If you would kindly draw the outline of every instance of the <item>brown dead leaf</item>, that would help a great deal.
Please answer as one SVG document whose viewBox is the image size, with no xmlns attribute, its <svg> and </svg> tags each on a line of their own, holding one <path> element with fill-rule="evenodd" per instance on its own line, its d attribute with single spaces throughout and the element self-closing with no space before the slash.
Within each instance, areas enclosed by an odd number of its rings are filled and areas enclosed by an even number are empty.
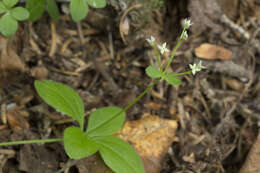
<svg viewBox="0 0 260 173">
<path fill-rule="evenodd" d="M 25 72 L 25 64 L 18 55 L 16 51 L 18 50 L 16 47 L 15 42 L 10 39 L 5 39 L 7 38 L 0 37 L 1 52 L 0 57 L 0 87 L 1 85 L 5 85 L 8 83 L 12 82 L 13 80 L 17 80 L 17 75 L 18 75 Z"/>
<path fill-rule="evenodd" d="M 234 90 L 239 91 L 241 91 L 244 87 L 244 83 L 241 82 L 235 79 L 231 78 L 225 78 L 224 81 L 227 85 L 229 87 Z"/>
<path fill-rule="evenodd" d="M 171 120 L 163 119 L 157 116 L 146 114 L 139 120 L 126 122 L 122 129 L 117 135 L 118 136 L 132 144 L 132 145 L 137 151 L 141 157 L 143 161 L 146 172 L 153 173 L 157 173 L 160 171 L 163 158 L 168 151 L 168 150 L 175 138 L 175 132 L 177 128 L 177 121 Z"/>
<path fill-rule="evenodd" d="M 39 80 L 43 80 L 47 78 L 48 76 L 48 70 L 43 66 L 39 66 L 32 68 L 30 71 L 32 76 Z"/>
<path fill-rule="evenodd" d="M 29 129 L 29 124 L 26 119 L 22 116 L 22 114 L 19 110 L 15 109 L 11 110 L 7 113 L 7 121 L 10 126 L 13 130 L 18 131 L 26 129 Z"/>
<path fill-rule="evenodd" d="M 207 43 L 203 43 L 197 48 L 195 48 L 195 55 L 200 58 L 211 60 L 219 59 L 223 60 L 227 60 L 231 58 L 232 54 L 232 52 L 231 51 L 219 46 L 214 45 Z"/>
<path fill-rule="evenodd" d="M 258 136 L 249 153 L 247 157 L 246 161 L 243 166 L 239 173 L 259 173 L 260 171 L 260 163 L 259 165 L 260 161 L 260 129 L 258 132 Z"/>
</svg>

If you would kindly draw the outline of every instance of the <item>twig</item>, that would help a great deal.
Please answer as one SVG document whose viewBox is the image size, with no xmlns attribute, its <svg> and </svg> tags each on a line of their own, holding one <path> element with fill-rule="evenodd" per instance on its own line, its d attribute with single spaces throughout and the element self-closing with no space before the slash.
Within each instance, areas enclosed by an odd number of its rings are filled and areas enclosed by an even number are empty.
<svg viewBox="0 0 260 173">
<path fill-rule="evenodd" d="M 51 25 L 51 29 L 52 37 L 51 46 L 49 54 L 49 57 L 53 57 L 56 51 L 57 46 L 56 35 L 56 28 L 54 23 L 52 20 Z"/>
<path fill-rule="evenodd" d="M 137 9 L 142 7 L 142 5 L 140 4 L 136 4 L 132 6 L 125 10 L 125 11 L 122 16 L 120 20 L 119 28 L 120 32 L 120 37 L 121 35 L 122 40 L 126 46 L 127 43 L 124 37 L 123 30 L 122 31 L 123 22 L 127 14 L 132 10 L 136 8 Z"/>
</svg>

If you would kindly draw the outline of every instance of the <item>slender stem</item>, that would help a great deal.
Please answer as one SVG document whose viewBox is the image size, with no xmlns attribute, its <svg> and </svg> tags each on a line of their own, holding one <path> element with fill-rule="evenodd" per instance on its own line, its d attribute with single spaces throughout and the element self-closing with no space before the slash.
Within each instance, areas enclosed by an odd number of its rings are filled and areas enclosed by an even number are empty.
<svg viewBox="0 0 260 173">
<path fill-rule="evenodd" d="M 176 73 L 175 75 L 178 76 L 189 74 L 193 71 L 191 70 L 189 71 L 188 71 L 180 73 Z"/>
<path fill-rule="evenodd" d="M 177 44 L 172 52 L 170 59 L 167 64 L 163 72 L 164 75 L 167 71 L 175 55 L 178 48 L 179 48 L 181 41 L 182 43 L 182 39 L 181 36 L 178 40 Z M 183 34 L 186 29 L 187 28 L 184 28 L 181 35 Z"/>
<path fill-rule="evenodd" d="M 17 145 L 28 144 L 43 143 L 47 143 L 60 142 L 64 140 L 61 138 L 55 138 L 53 139 L 45 139 L 29 140 L 20 141 L 6 142 L 0 143 L 0 146 L 6 146 Z"/>
<path fill-rule="evenodd" d="M 124 107 L 122 111 L 117 114 L 121 114 L 121 113 L 126 111 L 139 101 L 146 93 L 150 91 L 150 89 L 160 81 L 160 79 L 157 79 L 153 81 L 140 95 L 134 99 L 131 103 Z"/>
<path fill-rule="evenodd" d="M 120 111 L 113 116 L 108 120 L 106 121 L 108 122 L 112 121 L 112 120 L 121 114 L 126 111 L 130 108 L 142 98 L 146 93 L 150 91 L 150 89 L 160 81 L 160 79 L 157 79 L 153 81 L 144 91 L 129 104 L 126 106 Z M 87 132 L 90 133 L 92 133 L 90 132 L 96 129 L 94 129 L 91 130 Z"/>
<path fill-rule="evenodd" d="M 160 72 L 161 70 L 161 59 L 160 54 L 154 43 L 152 45 L 153 49 L 156 54 L 156 59 L 157 63 L 160 68 Z"/>
</svg>

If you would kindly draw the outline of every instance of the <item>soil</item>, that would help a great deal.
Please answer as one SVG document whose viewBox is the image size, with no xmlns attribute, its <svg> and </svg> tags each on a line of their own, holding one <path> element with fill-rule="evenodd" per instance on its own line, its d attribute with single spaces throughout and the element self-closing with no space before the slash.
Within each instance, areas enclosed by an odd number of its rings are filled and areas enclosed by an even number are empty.
<svg viewBox="0 0 260 173">
<path fill-rule="evenodd" d="M 8 39 L 1 37 L 0 78 L 0 100 L 1 110 L 0 133 L 0 142 L 35 139 L 56 138 L 62 137 L 64 128 L 77 124 L 70 118 L 57 112 L 42 101 L 37 94 L 33 85 L 34 80 L 48 79 L 66 84 L 76 90 L 84 101 L 87 118 L 90 112 L 100 107 L 113 105 L 123 107 L 129 103 L 145 89 L 150 82 L 149 78 L 145 73 L 145 68 L 151 64 L 155 63 L 153 50 L 145 40 L 152 35 L 156 38 L 157 43 L 167 43 L 169 49 L 173 49 L 181 32 L 184 19 L 189 17 L 193 24 L 188 33 L 190 38 L 183 42 L 177 53 L 170 70 L 174 72 L 183 72 L 189 70 L 189 64 L 197 63 L 201 60 L 206 69 L 195 75 L 181 76 L 182 83 L 179 87 L 174 87 L 162 82 L 156 85 L 149 94 L 127 111 L 127 121 L 138 120 L 143 114 L 148 113 L 164 118 L 178 121 L 178 127 L 175 140 L 161 162 L 160 173 L 188 173 L 192 172 L 215 173 L 237 173 L 245 163 L 248 154 L 257 137 L 260 124 L 260 35 L 259 31 L 260 23 L 260 2 L 256 0 L 194 0 L 174 1 L 168 0 L 164 2 L 159 0 L 147 1 L 121 1 L 109 0 L 106 9 L 90 9 L 88 16 L 78 24 L 74 23 L 69 15 L 63 12 L 62 8 L 66 3 L 60 3 L 61 15 L 58 23 L 54 24 L 47 14 L 35 23 L 20 23 L 19 30 L 15 36 Z M 21 145 L 0 148 L 0 171 L 4 173 L 53 173 L 64 172 L 75 173 L 88 172 L 87 168 L 81 170 L 80 163 L 70 160 L 64 151 L 62 143 Z M 205 43 L 210 44 L 210 54 L 204 52 L 200 46 Z M 163 62 L 165 63 L 170 55 L 165 54 Z M 225 55 L 221 55 L 223 48 Z"/>
</svg>

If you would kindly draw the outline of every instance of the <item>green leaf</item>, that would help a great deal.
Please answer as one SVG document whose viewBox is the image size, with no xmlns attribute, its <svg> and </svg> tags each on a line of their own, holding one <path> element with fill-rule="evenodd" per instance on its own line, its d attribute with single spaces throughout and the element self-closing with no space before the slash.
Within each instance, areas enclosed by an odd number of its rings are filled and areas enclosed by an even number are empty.
<svg viewBox="0 0 260 173">
<path fill-rule="evenodd" d="M 19 2 L 17 1 L 19 0 L 3 0 L 3 2 L 6 6 L 7 8 L 11 8 L 12 7 Z"/>
<path fill-rule="evenodd" d="M 80 128 L 74 127 L 70 127 L 64 130 L 64 147 L 67 154 L 70 158 L 75 159 L 79 159 L 90 156 L 91 155 L 98 151 L 98 145 L 91 139 L 84 135 L 84 132 L 79 129 Z"/>
<path fill-rule="evenodd" d="M 15 34 L 18 28 L 18 22 L 8 13 L 7 13 L 1 17 L 0 20 L 0 32 L 6 37 L 10 37 Z"/>
<path fill-rule="evenodd" d="M 77 22 L 81 20 L 86 17 L 86 16 L 88 12 L 88 6 L 86 2 L 86 0 L 72 0 L 70 3 L 70 11 L 73 21 Z"/>
<path fill-rule="evenodd" d="M 106 0 L 87 0 L 88 3 L 91 7 L 96 8 L 104 8 L 106 5 Z"/>
<path fill-rule="evenodd" d="M 79 95 L 71 88 L 67 86 L 60 83 L 49 81 L 48 80 L 44 81 L 38 81 L 36 80 L 34 84 L 37 91 L 40 97 L 48 104 L 53 107 L 57 110 L 70 116 L 76 120 L 77 120 L 80 125 L 80 126 L 83 130 L 84 118 L 84 106 L 82 101 Z"/>
<path fill-rule="evenodd" d="M 0 14 L 8 11 L 8 10 L 2 1 L 0 1 Z"/>
<path fill-rule="evenodd" d="M 57 23 L 59 19 L 59 10 L 58 8 L 55 0 L 48 0 L 46 1 L 47 5 L 47 10 L 50 16 L 55 23 Z"/>
<path fill-rule="evenodd" d="M 125 112 L 119 113 L 123 110 L 122 109 L 118 107 L 114 107 L 110 106 L 112 107 L 106 107 L 100 108 L 93 112 L 91 114 L 88 121 L 88 125 L 86 133 L 87 133 L 87 136 L 91 137 L 98 136 L 102 136 L 111 135 L 119 131 L 123 124 L 125 119 Z"/>
<path fill-rule="evenodd" d="M 11 14 L 16 20 L 20 21 L 28 19 L 29 15 L 30 15 L 27 9 L 26 9 L 22 7 L 16 7 L 12 9 L 11 10 Z"/>
<path fill-rule="evenodd" d="M 42 0 L 26 0 L 26 7 L 30 14 L 29 20 L 33 22 L 39 19 L 42 15 L 44 11 L 44 2 L 46 1 Z"/>
<path fill-rule="evenodd" d="M 181 80 L 175 75 L 177 74 L 171 73 L 167 73 L 169 74 L 164 74 L 166 75 L 162 78 L 168 82 L 166 83 L 170 83 L 169 84 L 177 86 L 181 84 Z"/>
<path fill-rule="evenodd" d="M 145 71 L 148 76 L 152 78 L 157 78 L 161 77 L 162 73 L 154 66 L 148 66 Z"/>
<path fill-rule="evenodd" d="M 107 136 L 103 137 L 99 137 L 94 139 L 97 144 L 98 142 L 100 153 L 104 161 L 114 172 L 119 173 L 145 173 L 144 166 L 143 168 L 142 162 L 138 154 L 137 153 L 128 143 L 121 139 L 113 136 Z"/>
</svg>

